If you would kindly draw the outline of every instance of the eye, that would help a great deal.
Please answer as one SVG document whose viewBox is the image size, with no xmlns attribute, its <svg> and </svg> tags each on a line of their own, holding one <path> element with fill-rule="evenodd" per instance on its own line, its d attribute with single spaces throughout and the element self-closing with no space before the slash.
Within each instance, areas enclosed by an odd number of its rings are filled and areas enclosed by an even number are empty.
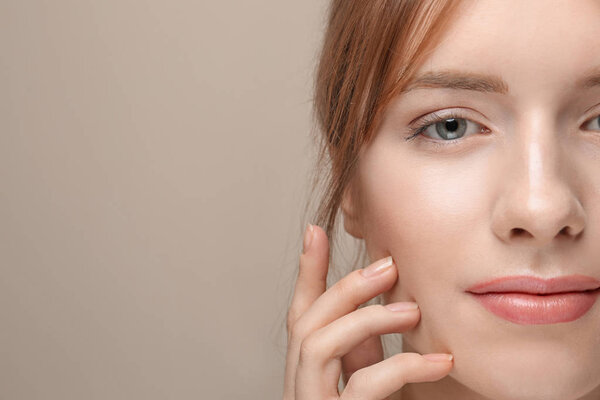
<svg viewBox="0 0 600 400">
<path fill-rule="evenodd" d="M 459 140 L 470 133 L 487 133 L 491 131 L 488 128 L 461 116 L 459 113 L 453 112 L 446 115 L 441 115 L 434 113 L 427 116 L 413 126 L 409 128 L 411 135 L 404 140 L 412 140 L 417 137 L 422 133 L 433 140 L 429 142 L 440 142 L 434 144 L 443 146 L 448 145 L 443 142 L 459 142 Z"/>
<path fill-rule="evenodd" d="M 584 124 L 584 129 L 587 130 L 593 130 L 600 131 L 600 116 L 598 116 L 589 121 Z M 589 128 L 586 127 L 589 126 Z"/>
</svg>

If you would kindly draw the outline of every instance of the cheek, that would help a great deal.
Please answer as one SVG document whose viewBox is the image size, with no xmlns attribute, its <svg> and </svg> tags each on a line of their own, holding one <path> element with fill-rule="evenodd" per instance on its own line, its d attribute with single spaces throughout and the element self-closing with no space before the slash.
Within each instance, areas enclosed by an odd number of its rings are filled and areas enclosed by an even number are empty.
<svg viewBox="0 0 600 400">
<path fill-rule="evenodd" d="M 469 166 L 466 161 L 441 161 L 416 164 L 408 159 L 392 155 L 388 157 L 381 155 L 375 160 L 362 164 L 359 175 L 362 218 L 366 248 L 371 261 L 392 254 L 398 267 L 398 280 L 394 287 L 383 295 L 383 302 L 388 303 L 399 301 L 416 301 L 421 309 L 421 319 L 417 328 L 403 334 L 404 342 L 415 345 L 418 350 L 447 348 L 448 337 L 452 337 L 449 327 L 457 326 L 455 305 L 462 301 L 462 288 L 472 272 L 471 267 L 485 262 L 485 249 L 491 248 L 490 243 L 484 243 L 489 237 L 489 201 L 494 197 L 493 189 L 489 185 L 490 169 L 474 167 L 472 159 Z"/>
<path fill-rule="evenodd" d="M 473 160 L 428 160 L 419 164 L 396 155 L 381 154 L 376 158 L 366 160 L 360 172 L 360 184 L 365 244 L 371 261 L 392 254 L 399 268 L 399 283 L 393 292 L 406 300 L 422 291 L 435 292 L 460 279 L 461 266 L 465 266 L 465 257 L 472 257 L 476 248 L 480 248 L 486 231 L 489 236 L 489 200 L 492 196 L 488 173 L 483 169 L 474 167 Z"/>
</svg>

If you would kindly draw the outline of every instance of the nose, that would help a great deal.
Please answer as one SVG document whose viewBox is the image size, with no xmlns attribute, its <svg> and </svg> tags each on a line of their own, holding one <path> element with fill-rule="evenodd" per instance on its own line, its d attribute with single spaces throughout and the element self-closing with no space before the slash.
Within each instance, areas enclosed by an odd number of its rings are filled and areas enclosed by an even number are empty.
<svg viewBox="0 0 600 400">
<path fill-rule="evenodd" d="M 544 247 L 556 240 L 573 240 L 581 236 L 585 227 L 586 219 L 585 212 L 574 187 L 577 176 L 573 161 L 569 161 L 569 154 L 561 145 L 561 134 L 538 125 L 538 129 L 530 129 L 523 135 L 515 135 L 506 144 L 503 164 L 506 174 L 501 180 L 501 194 L 494 208 L 492 225 L 495 235 L 505 242 L 522 242 L 538 247 Z"/>
</svg>

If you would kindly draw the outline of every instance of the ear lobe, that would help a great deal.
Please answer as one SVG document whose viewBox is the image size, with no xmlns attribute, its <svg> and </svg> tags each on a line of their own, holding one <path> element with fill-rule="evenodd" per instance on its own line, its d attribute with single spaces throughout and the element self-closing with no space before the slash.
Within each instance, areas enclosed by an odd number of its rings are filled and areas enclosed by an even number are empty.
<svg viewBox="0 0 600 400">
<path fill-rule="evenodd" d="M 350 184 L 346 189 L 342 197 L 341 208 L 343 216 L 345 231 L 355 238 L 361 239 L 363 238 L 360 226 L 358 208 L 359 210 L 357 199 L 352 185 Z"/>
</svg>

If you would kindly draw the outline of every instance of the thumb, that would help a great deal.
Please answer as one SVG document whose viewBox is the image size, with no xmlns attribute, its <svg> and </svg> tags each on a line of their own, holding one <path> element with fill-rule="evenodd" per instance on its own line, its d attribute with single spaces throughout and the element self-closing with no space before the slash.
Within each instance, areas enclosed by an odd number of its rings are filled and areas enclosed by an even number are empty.
<svg viewBox="0 0 600 400">
<path fill-rule="evenodd" d="M 382 361 L 384 355 L 380 336 L 372 336 L 357 346 L 350 352 L 345 355 L 341 358 L 342 364 L 342 374 L 344 385 L 346 385 L 352 374 L 358 370 Z"/>
</svg>

